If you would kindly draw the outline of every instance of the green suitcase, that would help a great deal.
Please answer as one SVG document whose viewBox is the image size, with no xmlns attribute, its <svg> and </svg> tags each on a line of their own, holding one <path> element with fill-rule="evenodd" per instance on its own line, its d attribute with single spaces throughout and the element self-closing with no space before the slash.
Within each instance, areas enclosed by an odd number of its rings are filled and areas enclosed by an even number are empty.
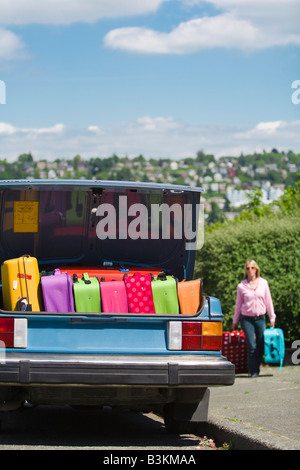
<svg viewBox="0 0 300 470">
<path fill-rule="evenodd" d="M 177 281 L 173 276 L 167 275 L 164 273 L 160 273 L 155 279 L 154 277 L 151 284 L 152 288 L 153 300 L 155 309 L 155 313 L 162 314 L 179 314 L 179 306 L 177 290 Z"/>
<path fill-rule="evenodd" d="M 73 287 L 75 306 L 75 310 L 78 312 L 87 312 L 96 313 L 101 311 L 101 306 L 100 285 L 97 277 L 92 277 L 90 278 L 88 274 L 84 273 L 81 279 L 78 279 L 77 275 L 73 273 Z"/>
</svg>

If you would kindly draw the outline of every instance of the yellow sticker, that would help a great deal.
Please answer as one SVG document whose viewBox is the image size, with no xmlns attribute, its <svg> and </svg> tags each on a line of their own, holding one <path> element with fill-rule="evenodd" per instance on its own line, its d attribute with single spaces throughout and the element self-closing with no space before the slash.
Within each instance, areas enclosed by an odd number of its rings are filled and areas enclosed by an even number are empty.
<svg viewBox="0 0 300 470">
<path fill-rule="evenodd" d="M 14 201 L 14 232 L 38 232 L 38 219 L 39 201 Z"/>
</svg>

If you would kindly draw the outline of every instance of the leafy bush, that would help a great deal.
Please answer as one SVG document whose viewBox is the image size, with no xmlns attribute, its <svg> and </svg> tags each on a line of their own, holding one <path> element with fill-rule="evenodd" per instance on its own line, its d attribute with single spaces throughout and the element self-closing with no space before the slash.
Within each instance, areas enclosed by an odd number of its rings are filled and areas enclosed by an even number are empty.
<svg viewBox="0 0 300 470">
<path fill-rule="evenodd" d="M 245 213 L 235 221 L 228 221 L 223 224 L 218 224 L 212 228 L 206 228 L 203 248 L 197 254 L 195 268 L 195 276 L 203 278 L 205 294 L 217 297 L 220 299 L 224 316 L 224 329 L 229 329 L 232 325 L 235 303 L 237 284 L 244 278 L 244 266 L 247 259 L 254 259 L 260 267 L 262 276 L 268 280 L 271 292 L 276 316 L 276 326 L 283 329 L 287 344 L 300 337 L 300 216 L 298 191 L 300 187 L 298 184 L 296 193 L 289 191 L 280 202 L 276 204 L 278 210 L 274 213 L 269 207 L 259 213 L 252 210 Z"/>
</svg>

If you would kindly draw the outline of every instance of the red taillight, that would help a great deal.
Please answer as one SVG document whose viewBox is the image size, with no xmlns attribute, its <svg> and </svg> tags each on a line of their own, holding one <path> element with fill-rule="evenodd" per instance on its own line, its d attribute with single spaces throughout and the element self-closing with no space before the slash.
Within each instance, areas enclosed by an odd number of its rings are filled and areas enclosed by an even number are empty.
<svg viewBox="0 0 300 470">
<path fill-rule="evenodd" d="M 14 330 L 14 319 L 12 318 L 0 318 L 0 333 L 4 332 L 6 333 L 15 331 Z"/>
<path fill-rule="evenodd" d="M 6 318 L 1 318 L 0 321 L 0 340 L 5 348 L 12 348 L 14 345 L 14 319 Z"/>
<path fill-rule="evenodd" d="M 27 347 L 27 319 L 21 318 L 0 318 L 0 348 L 23 348 Z"/>
<path fill-rule="evenodd" d="M 201 349 L 202 329 L 202 324 L 198 322 L 183 322 L 182 325 L 182 350 L 199 350 Z"/>
<path fill-rule="evenodd" d="M 222 349 L 222 322 L 184 322 L 177 322 L 173 321 L 169 323 L 169 350 L 184 350 L 197 351 L 202 350 L 209 351 L 217 351 Z"/>
<path fill-rule="evenodd" d="M 221 350 L 222 346 L 222 337 L 216 336 L 203 336 L 203 340 L 202 349 L 205 350 Z"/>
</svg>

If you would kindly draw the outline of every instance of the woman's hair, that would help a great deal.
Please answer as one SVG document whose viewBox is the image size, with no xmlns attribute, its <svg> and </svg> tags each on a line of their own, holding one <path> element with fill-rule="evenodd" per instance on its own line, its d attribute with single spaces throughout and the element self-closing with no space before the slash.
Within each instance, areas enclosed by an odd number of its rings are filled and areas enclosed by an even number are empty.
<svg viewBox="0 0 300 470">
<path fill-rule="evenodd" d="M 248 264 L 253 264 L 256 269 L 256 276 L 257 278 L 260 277 L 260 269 L 257 263 L 253 260 L 247 260 L 245 264 L 244 272 L 245 280 L 247 277 L 247 269 L 246 269 Z"/>
</svg>

